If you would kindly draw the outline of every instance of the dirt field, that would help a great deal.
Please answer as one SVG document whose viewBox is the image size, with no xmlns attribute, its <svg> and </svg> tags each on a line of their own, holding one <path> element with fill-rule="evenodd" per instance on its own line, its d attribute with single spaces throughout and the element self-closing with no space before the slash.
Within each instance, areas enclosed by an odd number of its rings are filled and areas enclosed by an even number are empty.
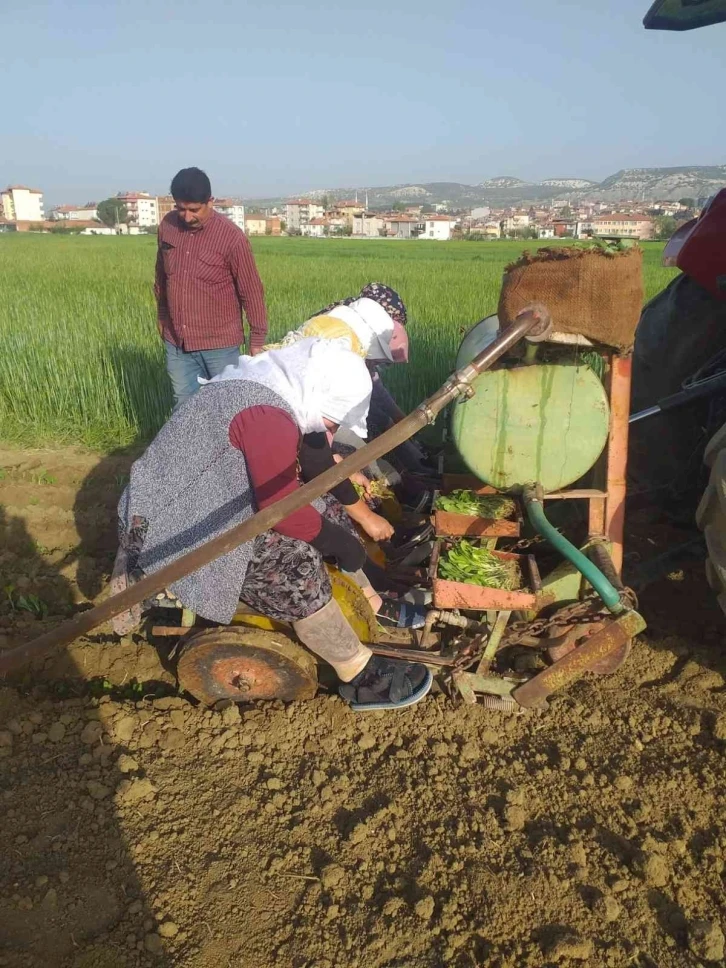
<svg viewBox="0 0 726 968">
<path fill-rule="evenodd" d="M 116 640 L 104 629 L 0 690 L 0 967 L 118 968 L 139 965 L 199 968 L 376 968 L 607 966 L 611 968 L 685 968 L 724 961 L 726 820 L 726 697 L 723 640 L 726 621 L 713 609 L 696 563 L 691 574 L 675 573 L 649 589 L 641 604 L 651 627 L 624 668 L 612 677 L 588 680 L 551 702 L 549 712 L 508 717 L 433 696 L 409 712 L 355 716 L 336 698 L 324 695 L 306 704 L 206 712 L 173 695 L 173 678 L 143 639 Z M 103 592 L 114 551 L 114 506 L 128 470 L 129 456 L 98 457 L 64 452 L 0 452 L 0 647 L 10 647 L 38 634 Z M 630 541 L 631 561 L 657 553 L 669 532 L 641 522 Z M 105 679 L 93 698 L 83 681 Z"/>
</svg>

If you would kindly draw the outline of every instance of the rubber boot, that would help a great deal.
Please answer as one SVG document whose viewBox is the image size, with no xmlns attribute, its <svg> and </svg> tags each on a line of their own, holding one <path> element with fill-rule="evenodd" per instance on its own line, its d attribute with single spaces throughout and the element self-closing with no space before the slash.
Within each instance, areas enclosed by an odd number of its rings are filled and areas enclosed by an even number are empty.
<svg viewBox="0 0 726 968">
<path fill-rule="evenodd" d="M 361 672 L 368 662 L 372 654 L 370 650 L 362 644 L 346 619 L 337 602 L 332 598 L 325 606 L 307 618 L 293 622 L 293 628 L 301 641 L 311 650 L 334 668 L 339 678 L 344 682 L 348 682 Z"/>
</svg>

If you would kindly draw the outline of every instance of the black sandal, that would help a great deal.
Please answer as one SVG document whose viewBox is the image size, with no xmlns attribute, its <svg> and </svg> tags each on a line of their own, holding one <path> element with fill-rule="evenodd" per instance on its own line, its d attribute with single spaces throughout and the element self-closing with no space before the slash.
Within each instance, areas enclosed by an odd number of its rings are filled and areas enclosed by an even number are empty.
<svg viewBox="0 0 726 968">
<path fill-rule="evenodd" d="M 356 711 L 368 711 L 407 708 L 423 699 L 431 689 L 433 677 L 430 671 L 421 663 L 408 663 L 402 660 L 394 660 L 374 655 L 361 672 L 348 683 L 340 684 L 339 691 L 340 696 L 350 703 L 352 709 Z"/>
</svg>

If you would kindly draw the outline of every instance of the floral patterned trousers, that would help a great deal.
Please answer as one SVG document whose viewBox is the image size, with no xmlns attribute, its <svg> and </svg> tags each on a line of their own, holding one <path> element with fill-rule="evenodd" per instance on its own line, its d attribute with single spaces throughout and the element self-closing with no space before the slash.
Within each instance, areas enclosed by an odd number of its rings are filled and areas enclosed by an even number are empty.
<svg viewBox="0 0 726 968">
<path fill-rule="evenodd" d="M 291 622 L 306 618 L 318 611 L 329 602 L 332 595 L 331 583 L 321 553 L 307 542 L 269 530 L 255 538 L 253 552 L 240 593 L 240 600 L 258 612 L 278 621 Z M 147 527 L 145 518 L 133 518 L 131 530 L 127 531 L 119 524 L 119 548 L 111 580 L 111 593 L 116 594 L 144 576 L 137 564 Z M 342 505 L 328 494 L 323 497 L 326 507 L 323 513 L 327 519 L 355 533 L 352 523 Z M 139 625 L 141 618 L 141 604 L 113 619 L 114 630 L 120 635 L 127 634 Z"/>
</svg>

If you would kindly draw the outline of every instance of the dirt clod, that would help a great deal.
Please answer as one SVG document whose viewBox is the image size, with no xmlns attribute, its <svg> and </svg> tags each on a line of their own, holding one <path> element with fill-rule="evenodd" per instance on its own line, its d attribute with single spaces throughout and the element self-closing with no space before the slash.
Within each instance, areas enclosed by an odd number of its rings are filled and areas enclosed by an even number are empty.
<svg viewBox="0 0 726 968">
<path fill-rule="evenodd" d="M 725 949 L 725 939 L 723 931 L 718 923 L 706 920 L 698 920 L 691 923 L 688 928 L 689 947 L 696 956 L 707 962 L 719 962 L 724 959 Z"/>
<path fill-rule="evenodd" d="M 662 887 L 666 885 L 669 879 L 669 869 L 666 860 L 658 854 L 652 854 L 645 857 L 640 866 L 646 882 L 654 887 Z"/>
<path fill-rule="evenodd" d="M 422 920 L 430 920 L 433 915 L 435 907 L 435 903 L 434 899 L 430 894 L 416 903 L 414 907 L 415 914 Z"/>
<path fill-rule="evenodd" d="M 138 771 L 139 767 L 137 760 L 127 754 L 121 754 L 116 761 L 116 767 L 122 774 L 126 774 Z"/>
<path fill-rule="evenodd" d="M 555 932 L 553 938 L 544 944 L 545 953 L 549 958 L 557 962 L 563 959 L 569 959 L 575 961 L 588 961 L 593 955 L 593 942 L 589 939 L 584 938 L 573 931 L 565 930 Z"/>
<path fill-rule="evenodd" d="M 713 735 L 718 740 L 726 742 L 726 713 L 721 713 L 715 718 L 713 726 Z"/>
<path fill-rule="evenodd" d="M 321 882 L 324 889 L 329 890 L 336 888 L 345 880 L 346 873 L 344 868 L 335 864 L 329 864 L 321 871 Z"/>
<path fill-rule="evenodd" d="M 83 729 L 80 735 L 80 741 L 86 745 L 90 746 L 99 743 L 103 732 L 103 726 L 101 722 L 90 720 Z"/>
<path fill-rule="evenodd" d="M 152 799 L 156 796 L 156 789 L 150 779 L 146 778 L 139 778 L 129 781 L 121 781 L 128 784 L 124 786 L 120 785 L 119 792 L 119 797 L 127 804 L 134 804 L 143 800 Z"/>
<path fill-rule="evenodd" d="M 66 727 L 62 722 L 58 721 L 52 724 L 49 728 L 47 736 L 49 741 L 53 743 L 58 743 L 62 741 L 66 732 Z"/>
<path fill-rule="evenodd" d="M 158 933 L 151 932 L 146 935 L 144 942 L 144 946 L 147 952 L 153 955 L 160 955 L 163 951 L 163 943 Z"/>
</svg>

